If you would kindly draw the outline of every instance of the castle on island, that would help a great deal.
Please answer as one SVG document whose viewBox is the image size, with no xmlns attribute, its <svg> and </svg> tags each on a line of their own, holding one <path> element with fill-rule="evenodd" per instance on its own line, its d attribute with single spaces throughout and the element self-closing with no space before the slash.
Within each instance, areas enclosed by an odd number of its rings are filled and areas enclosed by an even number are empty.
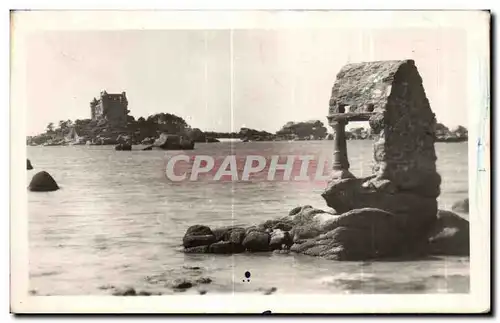
<svg viewBox="0 0 500 323">
<path fill-rule="evenodd" d="M 103 90 L 100 94 L 99 98 L 94 98 L 90 103 L 91 115 L 91 119 L 98 121 L 105 120 L 110 123 L 116 125 L 121 125 L 126 126 L 127 122 L 127 117 L 130 110 L 128 110 L 128 102 L 125 91 L 119 94 L 110 94 Z"/>
</svg>

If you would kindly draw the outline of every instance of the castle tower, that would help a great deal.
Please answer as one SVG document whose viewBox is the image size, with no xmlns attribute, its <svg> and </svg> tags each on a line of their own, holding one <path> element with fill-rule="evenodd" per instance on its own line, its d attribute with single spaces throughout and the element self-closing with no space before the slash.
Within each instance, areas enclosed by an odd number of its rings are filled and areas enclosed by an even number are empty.
<svg viewBox="0 0 500 323">
<path fill-rule="evenodd" d="M 127 126 L 127 117 L 129 112 L 128 107 L 128 102 L 125 91 L 119 94 L 109 94 L 104 90 L 100 92 L 99 100 L 94 98 L 90 105 L 91 109 L 91 116 L 93 120 L 105 120 L 110 123 L 117 126 Z"/>
</svg>

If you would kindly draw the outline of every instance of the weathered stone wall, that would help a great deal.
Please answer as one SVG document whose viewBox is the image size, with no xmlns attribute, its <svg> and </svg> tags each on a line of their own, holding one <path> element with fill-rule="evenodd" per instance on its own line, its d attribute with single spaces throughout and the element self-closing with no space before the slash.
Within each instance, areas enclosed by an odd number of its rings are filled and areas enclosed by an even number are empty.
<svg viewBox="0 0 500 323">
<path fill-rule="evenodd" d="M 342 113 L 342 107 L 349 106 L 349 112 L 357 112 L 359 113 L 377 111 L 384 111 L 389 96 L 391 92 L 391 86 L 394 76 L 403 61 L 379 61 L 375 62 L 371 62 L 351 64 L 345 65 L 337 75 L 335 84 L 332 89 L 329 114 Z"/>
<path fill-rule="evenodd" d="M 375 165 L 373 171 L 376 176 L 375 182 L 379 180 L 389 180 L 400 191 L 409 191 L 425 197 L 437 197 L 440 192 L 440 177 L 436 170 L 436 156 L 434 146 L 434 127 L 436 122 L 434 114 L 431 109 L 422 84 L 422 80 L 415 66 L 413 61 L 407 61 L 400 65 L 397 72 L 394 76 L 391 86 L 391 91 L 383 111 L 377 112 L 370 123 L 378 135 L 374 145 L 374 155 Z"/>
</svg>

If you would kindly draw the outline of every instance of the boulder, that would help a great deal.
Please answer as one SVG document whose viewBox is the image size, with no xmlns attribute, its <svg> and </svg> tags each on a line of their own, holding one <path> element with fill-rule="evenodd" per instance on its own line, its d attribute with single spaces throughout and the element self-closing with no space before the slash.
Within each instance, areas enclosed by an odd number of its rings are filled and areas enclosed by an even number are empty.
<svg viewBox="0 0 500 323">
<path fill-rule="evenodd" d="M 214 228 L 212 231 L 216 239 L 216 241 L 222 241 L 224 237 L 233 227 L 229 226 L 225 227 Z"/>
<path fill-rule="evenodd" d="M 39 192 L 43 192 L 54 191 L 59 189 L 59 187 L 56 182 L 49 173 L 45 172 L 46 171 L 41 171 L 34 175 L 29 185 L 29 189 L 30 191 Z"/>
<path fill-rule="evenodd" d="M 279 229 L 284 231 L 288 231 L 292 229 L 294 225 L 293 218 L 289 217 L 284 217 L 286 218 L 268 220 L 258 225 L 258 227 L 264 231 L 267 229 L 276 230 L 274 229 Z"/>
<path fill-rule="evenodd" d="M 154 147 L 156 147 L 167 150 L 190 150 L 194 149 L 194 141 L 185 139 L 178 135 L 173 135 L 165 133 L 162 133 L 156 141 L 153 144 Z"/>
<path fill-rule="evenodd" d="M 465 219 L 454 213 L 449 211 L 439 210 L 437 217 L 437 221 L 429 233 L 429 253 L 436 255 L 445 255 L 468 256 L 470 252 L 469 222 Z"/>
<path fill-rule="evenodd" d="M 132 145 L 127 143 L 121 143 L 115 146 L 115 150 L 120 151 L 131 151 L 132 149 Z"/>
<path fill-rule="evenodd" d="M 189 248 L 209 245 L 216 242 L 216 238 L 209 227 L 200 225 L 196 225 L 189 227 L 184 236 L 183 241 L 183 245 L 185 248 Z"/>
<path fill-rule="evenodd" d="M 310 224 L 316 214 L 322 213 L 326 213 L 325 211 L 320 209 L 314 208 L 308 205 L 303 207 L 302 208 L 298 213 L 295 209 L 291 210 L 295 213 L 287 218 L 292 218 L 292 223 L 295 225 L 303 225 Z"/>
<path fill-rule="evenodd" d="M 269 245 L 270 237 L 268 233 L 259 231 L 250 231 L 246 236 L 242 243 L 246 250 L 251 251 L 269 251 Z"/>
<path fill-rule="evenodd" d="M 148 138 L 143 139 L 141 142 L 141 144 L 146 145 L 150 145 L 154 143 L 155 141 L 155 139 L 153 138 L 148 137 Z"/>
<path fill-rule="evenodd" d="M 290 216 L 295 215 L 302 211 L 303 208 L 306 207 L 310 207 L 312 206 L 307 206 L 301 207 L 303 206 L 298 206 L 289 211 L 289 214 Z"/>
<path fill-rule="evenodd" d="M 213 235 L 185 235 L 183 239 L 183 244 L 185 248 L 189 248 L 198 246 L 209 245 L 215 242 L 216 242 L 215 236 Z"/>
<path fill-rule="evenodd" d="M 187 289 L 193 287 L 193 283 L 190 281 L 186 279 L 182 278 L 178 278 L 169 283 L 170 287 L 174 289 Z"/>
<path fill-rule="evenodd" d="M 456 212 L 469 214 L 469 198 L 466 198 L 466 199 L 459 201 L 455 202 L 452 206 L 452 210 Z"/>
<path fill-rule="evenodd" d="M 282 249 L 283 247 L 288 248 L 293 244 L 293 242 L 289 232 L 288 231 L 284 231 L 280 229 L 276 229 L 271 233 L 270 237 L 269 248 L 272 250 Z"/>
<path fill-rule="evenodd" d="M 194 281 L 198 284 L 208 284 L 212 282 L 213 280 L 209 277 L 201 277 L 195 280 L 197 281 Z"/>
<path fill-rule="evenodd" d="M 101 137 L 97 139 L 100 139 L 100 144 L 103 145 L 116 145 L 117 143 L 117 141 L 115 139 L 107 137 Z"/>
<path fill-rule="evenodd" d="M 201 225 L 193 225 L 188 228 L 185 234 L 188 235 L 206 235 L 213 234 L 212 230 L 207 226 Z"/>
<path fill-rule="evenodd" d="M 245 233 L 245 229 L 241 227 L 233 226 L 228 226 L 224 227 L 221 227 L 213 229 L 212 231 L 216 239 L 216 241 L 232 241 L 235 243 L 240 243 L 241 245 L 242 240 L 244 237 Z M 234 235 L 233 239 L 231 239 L 232 234 L 233 235 Z M 243 237 L 237 238 L 242 235 Z"/>
<path fill-rule="evenodd" d="M 245 229 L 245 235 L 247 235 L 252 232 L 266 232 L 264 231 L 266 230 L 261 227 L 255 226 L 251 226 Z"/>
<path fill-rule="evenodd" d="M 180 144 L 181 149 L 184 150 L 193 150 L 195 145 L 195 142 L 193 140 L 185 139 L 181 139 Z"/>
<path fill-rule="evenodd" d="M 131 139 L 131 137 L 129 135 L 119 134 L 116 140 L 119 143 L 123 143 L 125 144 L 130 143 Z"/>
<path fill-rule="evenodd" d="M 294 242 L 300 240 L 306 239 L 313 238 L 317 236 L 321 233 L 319 229 L 315 223 L 309 223 L 311 224 L 303 225 L 298 225 L 293 228 L 290 232 L 291 237 Z"/>
<path fill-rule="evenodd" d="M 343 260 L 360 260 L 378 258 L 397 255 L 402 253 L 407 242 L 405 232 L 398 215 L 394 215 L 386 211 L 370 208 L 352 210 L 326 222 L 321 229 L 317 228 L 306 227 L 305 233 L 299 231 L 295 228 L 294 244 L 290 250 L 312 256 L 320 256 L 328 259 Z M 327 232 L 312 238 L 315 234 L 324 230 L 330 230 Z"/>
<path fill-rule="evenodd" d="M 29 159 L 27 159 L 27 170 L 32 170 L 33 168 L 33 167 Z"/>
<path fill-rule="evenodd" d="M 328 231 L 328 226 L 335 220 L 339 217 L 339 215 L 328 213 L 319 213 L 315 214 L 312 220 L 316 223 L 317 223 L 317 226 L 320 231 L 324 232 Z"/>
<path fill-rule="evenodd" d="M 221 254 L 230 254 L 243 252 L 245 250 L 243 246 L 241 244 L 235 243 L 228 241 L 220 241 L 215 243 L 214 243 L 209 246 L 209 251 L 210 253 Z"/>
<path fill-rule="evenodd" d="M 224 236 L 224 240 L 225 240 L 234 244 L 241 245 L 243 242 L 245 238 L 246 234 L 245 230 L 242 228 L 235 228 L 231 230 Z"/>
<path fill-rule="evenodd" d="M 389 185 L 380 184 L 377 188 L 371 186 L 372 182 L 368 183 L 366 178 L 349 178 L 330 182 L 326 190 L 322 195 L 328 205 L 333 208 L 339 213 L 344 213 L 355 209 L 372 208 L 386 211 L 392 214 L 401 216 L 400 219 L 405 221 L 404 225 L 408 230 L 407 232 L 416 238 L 425 236 L 430 228 L 436 220 L 437 206 L 437 202 L 435 198 L 431 197 L 424 197 L 408 191 L 399 191 L 395 190 L 391 182 L 385 182 Z"/>
</svg>

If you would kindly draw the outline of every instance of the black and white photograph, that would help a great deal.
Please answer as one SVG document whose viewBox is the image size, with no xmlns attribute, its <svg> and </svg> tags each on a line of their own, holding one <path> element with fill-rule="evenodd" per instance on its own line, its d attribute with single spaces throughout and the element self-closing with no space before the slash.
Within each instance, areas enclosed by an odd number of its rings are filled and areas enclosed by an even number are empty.
<svg viewBox="0 0 500 323">
<path fill-rule="evenodd" d="M 60 312 L 249 313 L 482 312 L 490 310 L 490 257 L 490 15 L 488 11 L 316 11 L 197 12 L 63 11 L 11 11 L 11 74 L 12 188 L 11 231 L 11 309 L 15 312 Z"/>
</svg>

